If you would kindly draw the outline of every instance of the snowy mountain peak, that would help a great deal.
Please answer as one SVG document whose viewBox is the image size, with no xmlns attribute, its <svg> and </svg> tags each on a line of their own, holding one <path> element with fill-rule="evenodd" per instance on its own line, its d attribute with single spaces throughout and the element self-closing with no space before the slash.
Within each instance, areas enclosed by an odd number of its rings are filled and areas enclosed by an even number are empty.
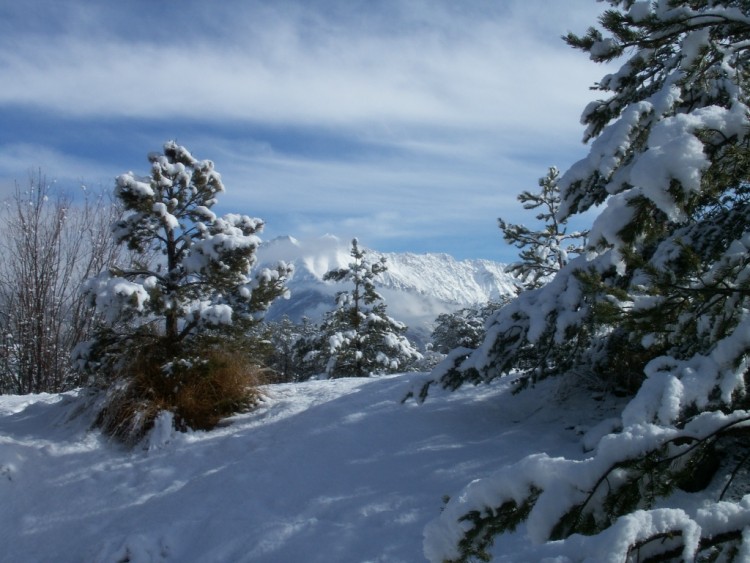
<svg viewBox="0 0 750 563">
<path fill-rule="evenodd" d="M 367 255 L 371 261 L 385 256 L 388 269 L 379 279 L 378 290 L 384 297 L 392 317 L 405 323 L 418 333 L 428 333 L 435 318 L 440 314 L 468 306 L 499 300 L 504 296 L 513 295 L 518 282 L 516 278 L 506 272 L 506 265 L 488 260 L 458 260 L 447 254 L 384 253 L 367 249 Z M 339 285 L 323 281 L 323 276 L 330 270 L 347 267 L 351 260 L 349 242 L 330 235 L 313 239 L 299 240 L 289 236 L 276 238 L 262 245 L 258 254 L 260 264 L 269 264 L 281 260 L 295 265 L 295 272 L 288 285 L 291 291 L 291 300 L 275 302 L 269 314 L 270 318 L 277 318 L 285 314 L 297 322 L 304 316 L 316 321 L 327 311 L 333 308 L 335 293 L 343 288 Z"/>
</svg>

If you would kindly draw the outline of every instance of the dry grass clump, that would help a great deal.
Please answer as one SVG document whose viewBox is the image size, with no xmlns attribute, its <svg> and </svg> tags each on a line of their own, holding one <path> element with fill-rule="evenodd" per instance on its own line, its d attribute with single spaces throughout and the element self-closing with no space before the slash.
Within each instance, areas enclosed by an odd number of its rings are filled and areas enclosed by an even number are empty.
<svg viewBox="0 0 750 563">
<path fill-rule="evenodd" d="M 176 418 L 187 427 L 194 429 L 212 429 L 222 419 L 232 414 L 247 410 L 257 404 L 260 398 L 259 386 L 264 382 L 264 372 L 259 366 L 253 365 L 238 352 L 228 352 L 214 349 L 204 358 L 204 362 L 190 370 L 185 384 L 181 386 L 176 396 L 175 409 Z"/>
<path fill-rule="evenodd" d="M 215 346 L 196 352 L 194 358 L 171 363 L 161 347 L 157 344 L 141 348 L 119 373 L 119 384 L 111 386 L 96 424 L 107 434 L 131 446 L 139 442 L 153 426 L 157 415 L 164 410 L 173 412 L 177 430 L 208 430 L 215 427 L 223 418 L 252 408 L 260 399 L 259 385 L 264 384 L 264 370 L 250 362 L 246 355 L 237 350 L 227 350 Z"/>
</svg>

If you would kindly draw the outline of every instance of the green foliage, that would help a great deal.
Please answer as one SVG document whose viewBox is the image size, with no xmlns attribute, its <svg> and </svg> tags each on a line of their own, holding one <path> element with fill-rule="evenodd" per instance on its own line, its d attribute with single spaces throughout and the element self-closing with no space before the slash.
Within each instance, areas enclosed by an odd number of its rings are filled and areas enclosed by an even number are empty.
<svg viewBox="0 0 750 563">
<path fill-rule="evenodd" d="M 288 382 L 305 380 L 314 373 L 306 373 L 303 358 L 307 351 L 302 351 L 299 341 L 317 334 L 318 328 L 305 318 L 299 324 L 292 321 L 288 316 L 284 315 L 281 319 L 274 321 L 265 321 L 261 323 L 252 331 L 253 339 L 257 342 L 257 346 L 262 362 L 270 371 L 270 379 L 274 382 Z"/>
<path fill-rule="evenodd" d="M 434 349 L 440 353 L 446 354 L 457 348 L 477 348 L 483 340 L 485 332 L 484 328 L 487 318 L 504 304 L 504 302 L 489 302 L 480 307 L 467 307 L 451 313 L 440 314 L 435 321 L 435 327 L 432 332 L 431 337 Z"/>
<path fill-rule="evenodd" d="M 518 276 L 527 290 L 540 287 L 552 276 L 567 264 L 571 256 L 580 254 L 584 249 L 587 231 L 568 232 L 564 221 L 560 221 L 557 216 L 560 204 L 560 196 L 558 184 L 559 170 L 555 167 L 550 167 L 546 176 L 539 179 L 540 192 L 536 193 L 524 191 L 517 198 L 526 210 L 541 209 L 535 218 L 544 224 L 543 230 L 533 230 L 523 225 L 508 223 L 502 219 L 498 219 L 499 227 L 503 232 L 504 241 L 520 249 L 520 261 L 510 265 L 508 271 Z"/>
<path fill-rule="evenodd" d="M 501 375 L 519 372 L 532 382 L 552 374 L 589 373 L 588 380 L 612 379 L 609 389 L 627 392 L 636 391 L 647 363 L 664 354 L 680 359 L 709 352 L 718 341 L 729 336 L 741 321 L 742 301 L 748 296 L 747 253 L 740 249 L 748 221 L 749 140 L 738 125 L 744 117 L 747 54 L 740 37 L 750 28 L 739 14 L 748 7 L 739 2 L 672 2 L 669 7 L 640 4 L 635 12 L 609 10 L 600 21 L 608 36 L 592 28 L 585 36 L 567 35 L 566 42 L 589 53 L 594 60 L 606 60 L 628 52 L 629 58 L 618 72 L 607 75 L 596 87 L 611 97 L 591 104 L 584 113 L 588 139 L 594 139 L 591 154 L 559 178 L 554 168 L 540 182 L 541 194 L 521 194 L 528 208 L 543 207 L 538 219 L 549 221 L 547 238 L 571 215 L 606 203 L 584 257 L 576 258 L 564 266 L 558 259 L 546 265 L 538 260 L 554 255 L 527 228 L 501 224 L 512 244 L 539 244 L 540 252 L 527 247 L 526 268 L 540 273 L 560 272 L 542 292 L 524 296 L 491 318 L 488 332 L 493 341 L 481 347 L 490 353 L 450 368 L 443 378 L 447 386 L 456 387 L 462 381 L 490 380 Z M 678 129 L 688 143 L 702 143 L 705 164 L 696 164 L 689 179 L 669 161 L 683 154 L 663 149 L 649 150 L 649 144 L 661 143 L 682 123 L 697 123 Z M 663 158 L 670 173 L 661 186 L 640 187 L 630 176 L 641 167 L 655 168 L 654 158 Z M 721 131 L 708 116 L 726 111 Z M 633 6 L 633 2 L 612 2 L 613 6 Z M 632 177 L 648 183 L 644 173 Z"/>
<path fill-rule="evenodd" d="M 589 490 L 580 492 L 580 501 L 574 504 L 560 517 L 550 533 L 549 540 L 562 540 L 574 534 L 591 535 L 597 534 L 610 527 L 622 516 L 639 509 L 648 510 L 661 498 L 667 497 L 678 488 L 690 492 L 701 492 L 709 485 L 720 466 L 718 451 L 725 440 L 733 443 L 736 433 L 749 418 L 744 418 L 726 425 L 700 439 L 696 439 L 688 433 L 668 440 L 659 446 L 640 455 L 619 461 L 607 468 Z M 488 549 L 499 534 L 511 532 L 529 516 L 543 491 L 538 486 L 532 486 L 523 501 L 507 500 L 498 508 L 468 511 L 459 521 L 471 524 L 458 545 L 461 556 L 457 561 L 471 561 L 473 557 L 485 562 L 491 559 Z M 716 545 L 710 537 L 705 547 Z M 730 534 L 725 538 L 728 542 L 736 537 Z"/>
<path fill-rule="evenodd" d="M 465 563 L 473 560 L 490 561 L 492 556 L 486 551 L 493 543 L 496 536 L 503 533 L 515 531 L 516 527 L 527 518 L 541 491 L 532 487 L 528 496 L 520 505 L 513 501 L 507 501 L 495 510 L 471 511 L 461 518 L 461 522 L 469 522 L 472 526 L 459 543 L 460 558 L 448 563 Z"/>
</svg>

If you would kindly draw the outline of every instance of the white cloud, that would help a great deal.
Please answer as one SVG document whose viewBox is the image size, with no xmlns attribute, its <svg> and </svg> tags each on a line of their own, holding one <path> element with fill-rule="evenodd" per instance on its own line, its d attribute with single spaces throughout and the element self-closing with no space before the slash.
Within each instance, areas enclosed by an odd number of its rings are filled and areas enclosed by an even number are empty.
<svg viewBox="0 0 750 563">
<path fill-rule="evenodd" d="M 555 39 L 535 37 L 526 18 L 538 1 L 524 11 L 511 2 L 512 10 L 483 19 L 480 11 L 448 21 L 445 7 L 436 4 L 425 18 L 392 6 L 393 29 L 386 29 L 380 20 L 354 23 L 338 18 L 327 20 L 318 12 L 301 8 L 239 12 L 220 36 L 200 29 L 200 19 L 181 33 L 176 29 L 169 42 L 153 41 L 137 33 L 135 41 L 107 32 L 106 19 L 95 24 L 88 16 L 83 29 L 71 25 L 71 32 L 32 38 L 5 37 L 0 63 L 0 104 L 22 104 L 71 115 L 240 120 L 329 127 L 356 127 L 376 123 L 491 129 L 503 127 L 540 130 L 560 123 L 560 116 L 580 112 L 581 99 L 596 74 L 588 62 Z M 411 3 L 417 15 L 423 4 Z M 23 48 L 10 48 L 22 41 Z"/>
<path fill-rule="evenodd" d="M 434 252 L 444 251 L 465 256 L 469 255 L 460 241 L 479 237 L 492 251 L 484 251 L 483 255 L 499 257 L 502 251 L 502 238 L 496 224 L 498 215 L 514 221 L 523 221 L 531 217 L 516 201 L 516 196 L 522 189 L 533 189 L 545 168 L 532 162 L 487 153 L 483 150 L 451 154 L 440 145 L 435 150 L 430 146 L 426 156 L 419 152 L 406 152 L 353 160 L 292 157 L 270 153 L 264 148 L 255 153 L 240 145 L 226 145 L 214 140 L 206 142 L 214 151 L 213 156 L 228 188 L 222 199 L 222 207 L 261 216 L 268 221 L 268 236 L 289 234 L 302 238 L 332 233 L 346 239 L 356 235 L 373 248 L 411 247 Z"/>
<path fill-rule="evenodd" d="M 328 0 L 312 3 L 281 0 L 272 3 L 232 0 L 217 2 L 186 1 L 179 3 L 133 2 L 61 5 L 54 1 L 31 15 L 25 2 L 12 5 L 17 17 L 0 20 L 0 113 L 22 109 L 74 129 L 87 125 L 98 136 L 82 149 L 59 133 L 54 139 L 19 130 L 20 141 L 0 140 L 0 180 L 21 175 L 30 167 L 41 167 L 58 177 L 107 182 L 124 170 L 147 171 L 146 154 L 174 135 L 200 158 L 214 159 L 229 188 L 221 204 L 266 218 L 272 234 L 357 236 L 381 251 L 393 245 L 423 247 L 461 254 L 503 246 L 495 221 L 498 215 L 514 220 L 523 216 L 514 196 L 534 186 L 549 164 L 565 166 L 581 151 L 579 114 L 592 95 L 588 87 L 605 72 L 559 39 L 569 29 L 584 32 L 602 7 L 592 0 L 406 1 Z M 142 157 L 134 161 L 121 160 L 138 148 Z"/>
<path fill-rule="evenodd" d="M 92 159 L 79 158 L 42 144 L 17 143 L 0 146 L 0 199 L 4 199 L 12 194 L 16 186 L 23 189 L 29 184 L 31 178 L 41 174 L 50 182 L 61 180 L 60 184 L 68 188 L 72 185 L 94 184 L 96 188 L 110 184 L 114 176 L 111 169 Z"/>
</svg>

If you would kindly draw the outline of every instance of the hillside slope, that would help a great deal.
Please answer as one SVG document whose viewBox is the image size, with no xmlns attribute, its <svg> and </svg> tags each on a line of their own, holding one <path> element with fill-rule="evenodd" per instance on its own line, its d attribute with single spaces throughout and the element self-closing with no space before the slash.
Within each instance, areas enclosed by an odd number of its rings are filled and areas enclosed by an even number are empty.
<svg viewBox="0 0 750 563">
<path fill-rule="evenodd" d="M 2 561 L 108 562 L 244 562 L 315 563 L 379 561 L 393 563 L 422 561 L 422 529 L 440 513 L 443 496 L 457 492 L 471 479 L 537 450 L 569 456 L 581 455 L 579 430 L 570 420 L 583 424 L 603 415 L 593 407 L 559 401 L 551 384 L 512 397 L 505 383 L 434 394 L 427 403 L 400 402 L 408 391 L 424 382 L 424 373 L 380 378 L 331 380 L 267 386 L 267 401 L 255 412 L 237 416 L 216 431 L 174 434 L 166 424 L 159 425 L 143 448 L 128 452 L 88 429 L 91 421 L 83 398 L 74 394 L 0 398 L 0 536 Z M 520 538 L 510 535 L 498 549 L 508 548 Z"/>
</svg>

